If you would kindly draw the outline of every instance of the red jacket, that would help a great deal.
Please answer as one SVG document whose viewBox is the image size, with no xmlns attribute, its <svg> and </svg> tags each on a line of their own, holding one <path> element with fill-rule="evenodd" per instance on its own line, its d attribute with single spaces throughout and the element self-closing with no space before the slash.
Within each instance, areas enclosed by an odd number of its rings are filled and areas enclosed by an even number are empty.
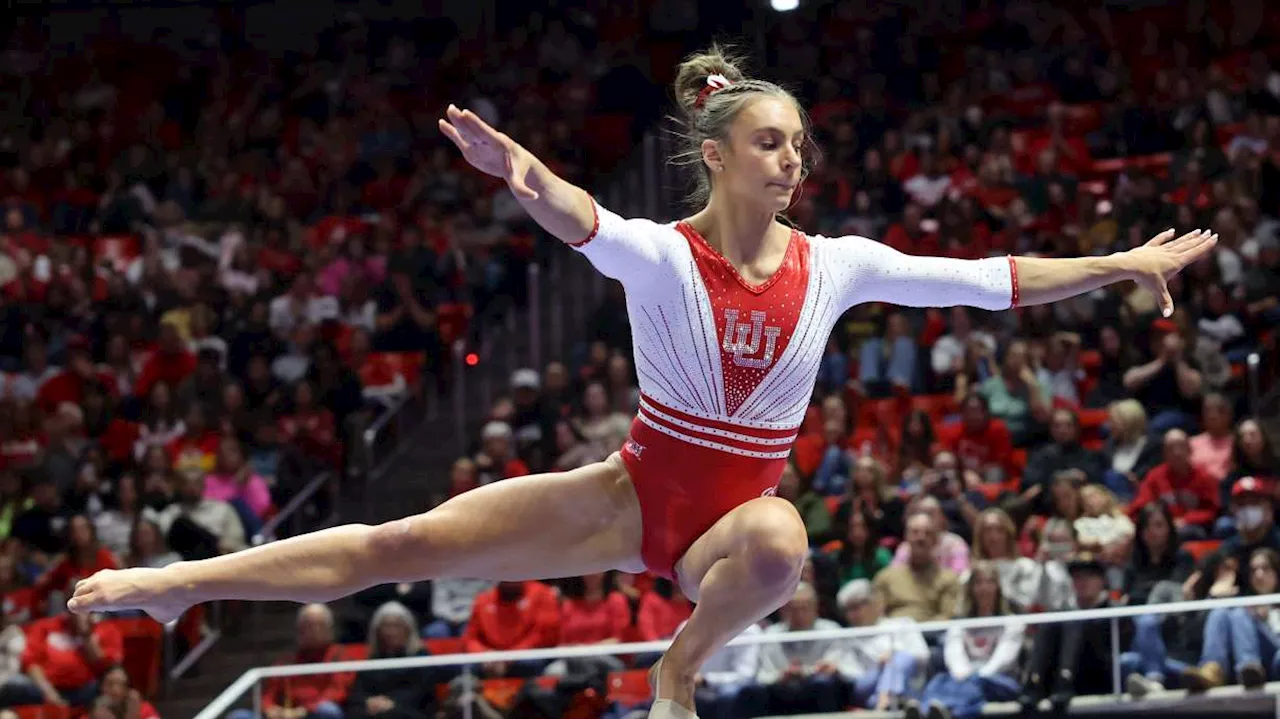
<svg viewBox="0 0 1280 719">
<path fill-rule="evenodd" d="M 561 602 L 559 623 L 560 627 L 559 645 L 577 645 L 597 643 L 612 639 L 621 642 L 631 621 L 630 604 L 621 592 L 613 591 L 601 601 L 591 602 L 584 599 L 565 599 Z"/>
<path fill-rule="evenodd" d="M 557 596 L 551 587 L 536 581 L 524 582 L 524 593 L 518 600 L 510 602 L 499 601 L 497 587 L 478 594 L 473 604 L 472 613 L 463 636 L 468 652 L 527 649 L 554 646 L 559 637 L 559 609 Z"/>
<path fill-rule="evenodd" d="M 77 636 L 71 627 L 72 615 L 65 614 L 38 621 L 27 627 L 27 645 L 22 657 L 22 666 L 25 672 L 33 666 L 39 666 L 52 685 L 59 690 L 72 690 L 84 687 L 100 677 L 110 668 L 122 662 L 124 657 L 123 638 L 118 628 L 108 622 L 99 622 L 92 628 L 91 637 L 96 638 L 101 655 L 96 663 L 89 660 L 83 648 L 87 640 Z"/>
<path fill-rule="evenodd" d="M 997 465 L 1008 471 L 1012 471 L 1012 457 L 1013 449 L 1010 431 L 1002 420 L 992 417 L 980 433 L 970 433 L 962 422 L 945 423 L 939 430 L 938 435 L 939 444 L 954 453 L 964 469 L 972 469 L 981 473 L 984 467 L 991 465 Z"/>
<path fill-rule="evenodd" d="M 644 592 L 641 597 L 637 614 L 637 629 L 642 641 L 655 641 L 672 637 L 681 624 L 692 614 L 692 605 L 681 595 L 675 595 L 670 599 L 666 599 L 655 591 Z"/>
<path fill-rule="evenodd" d="M 278 706 L 288 708 L 301 707 L 310 711 L 323 702 L 328 701 L 343 706 L 355 674 L 349 673 L 320 674 L 269 678 L 265 680 L 263 690 L 264 704 L 266 708 Z M 327 662 L 342 660 L 342 647 L 337 644 L 331 644 L 323 650 L 316 652 L 297 652 L 276 663 L 285 664 Z"/>
<path fill-rule="evenodd" d="M 191 352 L 184 350 L 172 355 L 155 350 L 145 362 L 134 387 L 134 396 L 145 399 L 157 382 L 164 381 L 171 388 L 175 388 L 188 376 L 194 372 L 196 364 L 196 356 Z"/>
<path fill-rule="evenodd" d="M 85 565 L 78 564 L 69 556 L 65 556 L 41 577 L 33 587 L 38 598 L 42 600 L 47 599 L 49 593 L 54 591 L 69 594 L 77 581 L 88 577 L 103 569 L 118 569 L 119 565 L 111 551 L 104 547 L 99 547 L 90 563 Z"/>
<path fill-rule="evenodd" d="M 1129 508 L 1132 515 L 1147 504 L 1159 499 L 1166 503 L 1175 519 L 1181 519 L 1187 524 L 1207 526 L 1214 522 L 1220 511 L 1218 485 L 1204 470 L 1193 465 L 1188 475 L 1176 478 L 1167 465 L 1163 463 L 1151 469 L 1138 487 L 1137 494 Z"/>
</svg>

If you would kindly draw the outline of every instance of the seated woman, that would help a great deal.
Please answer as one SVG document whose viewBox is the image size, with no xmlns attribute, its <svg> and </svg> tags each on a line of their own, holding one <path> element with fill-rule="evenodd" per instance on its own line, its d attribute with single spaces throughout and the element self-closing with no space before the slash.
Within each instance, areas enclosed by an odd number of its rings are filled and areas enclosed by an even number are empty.
<svg viewBox="0 0 1280 719">
<path fill-rule="evenodd" d="M 841 538 L 837 547 L 827 553 L 827 561 L 834 567 L 841 585 L 859 579 L 870 580 L 882 569 L 888 566 L 893 558 L 889 550 L 881 544 L 879 526 L 872 511 L 864 505 L 858 504 L 846 514 L 847 523 L 839 532 Z"/>
<path fill-rule="evenodd" d="M 631 620 L 631 609 L 626 596 L 613 587 L 613 572 L 591 574 L 569 580 L 563 584 L 560 606 L 560 625 L 559 646 L 623 643 Z M 617 656 L 599 656 L 555 661 L 548 665 L 545 674 L 561 675 L 576 671 L 583 665 L 601 666 L 605 671 L 619 671 L 625 667 Z"/>
<path fill-rule="evenodd" d="M 128 719 L 161 719 L 153 704 L 142 698 L 139 690 L 130 688 L 130 680 L 125 668 L 116 667 L 104 673 L 99 686 L 99 694 L 92 704 L 89 719 L 96 719 L 100 716 L 104 718 L 117 719 L 124 716 Z"/>
<path fill-rule="evenodd" d="M 964 618 L 1009 616 L 1010 620 L 1001 626 L 975 629 L 949 629 L 944 644 L 945 671 L 934 676 L 925 687 L 920 703 L 908 702 L 905 714 L 909 719 L 919 719 L 921 702 L 927 706 L 931 717 L 958 717 L 962 719 L 979 716 L 985 704 L 991 701 L 1012 701 L 1022 690 L 1016 676 L 1019 670 L 1018 663 L 1026 626 L 1013 618 L 1013 613 L 1001 590 L 999 571 L 990 561 L 976 561 L 971 569 L 960 614 Z"/>
<path fill-rule="evenodd" d="M 1147 472 L 1161 462 L 1160 443 L 1152 439 L 1147 430 L 1147 416 L 1142 404 L 1132 398 L 1113 403 L 1108 409 L 1108 422 L 1110 433 L 1103 450 L 1105 469 L 1102 482 L 1123 502 L 1132 501 L 1138 486 Z"/>
<path fill-rule="evenodd" d="M 919 688 L 918 682 L 927 668 L 930 650 L 914 621 L 907 618 L 884 618 L 882 601 L 868 579 L 856 579 L 844 585 L 837 595 L 837 605 L 850 627 L 876 626 L 886 631 L 879 634 L 845 640 L 838 667 L 839 672 L 852 687 L 852 705 L 882 711 L 896 708 Z"/>
<path fill-rule="evenodd" d="M 1190 691 L 1202 691 L 1224 684 L 1229 671 L 1248 689 L 1260 688 L 1272 677 L 1280 677 L 1280 608 L 1272 606 L 1218 608 L 1210 611 L 1205 625 L 1204 642 L 1200 666 L 1184 670 L 1183 679 Z M 1251 553 L 1249 561 L 1249 591 L 1255 595 L 1275 594 L 1280 588 L 1280 554 L 1269 548 L 1260 548 Z"/>
<path fill-rule="evenodd" d="M 1194 570 L 1194 560 L 1180 545 L 1180 541 L 1173 529 L 1173 518 L 1164 502 L 1154 502 L 1143 507 L 1137 514 L 1137 537 L 1130 561 L 1125 571 L 1122 589 L 1130 604 L 1165 603 L 1183 599 L 1183 585 Z M 1166 623 L 1175 634 L 1183 625 L 1181 616 L 1168 623 L 1168 615 L 1155 614 L 1134 616 L 1134 635 L 1130 650 L 1121 655 L 1122 672 L 1126 675 L 1126 691 L 1137 698 L 1150 692 L 1164 690 L 1169 679 L 1177 679 L 1186 667 L 1185 663 L 1170 657 L 1164 637 Z"/>
<path fill-rule="evenodd" d="M 1080 489 L 1082 515 L 1073 522 L 1080 550 L 1097 553 L 1112 558 L 1124 557 L 1135 535 L 1135 525 L 1124 511 L 1111 491 L 1101 485 L 1089 484 Z"/>
<path fill-rule="evenodd" d="M 346 699 L 346 719 L 364 719 L 372 716 L 381 719 L 425 719 L 434 715 L 435 685 L 449 681 L 451 673 L 448 667 L 430 667 L 358 672 Z M 417 623 L 412 613 L 402 604 L 392 601 L 380 606 L 371 619 L 368 640 L 368 657 L 374 659 L 425 656 L 429 654 L 420 641 Z"/>
<path fill-rule="evenodd" d="M 976 522 L 971 556 L 974 561 L 986 560 L 996 567 L 1000 578 L 1002 595 L 1015 611 L 1023 612 L 1044 609 L 1063 609 L 1071 606 L 1072 586 L 1064 565 L 1057 561 L 1037 561 L 1030 558 L 1019 556 L 1016 529 L 1010 516 L 1002 509 L 990 508 L 983 511 Z M 961 582 L 966 581 L 967 577 L 961 576 Z"/>
</svg>

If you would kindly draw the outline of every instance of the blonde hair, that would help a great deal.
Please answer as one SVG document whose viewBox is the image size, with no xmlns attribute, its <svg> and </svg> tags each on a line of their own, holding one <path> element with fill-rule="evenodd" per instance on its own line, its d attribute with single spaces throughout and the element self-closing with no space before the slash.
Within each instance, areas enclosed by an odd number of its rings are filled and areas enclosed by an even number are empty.
<svg viewBox="0 0 1280 719">
<path fill-rule="evenodd" d="M 701 206 L 709 200 L 712 184 L 711 171 L 703 161 L 702 145 L 705 140 L 727 141 L 732 123 L 749 102 L 760 96 L 770 96 L 787 100 L 796 110 L 804 128 L 804 143 L 801 149 L 802 181 L 819 157 L 818 148 L 812 139 L 811 124 L 807 113 L 793 94 L 781 86 L 771 82 L 748 78 L 740 68 L 743 60 L 729 49 L 714 43 L 708 50 L 688 56 L 679 66 L 673 88 L 680 114 L 673 118 L 677 128 L 676 134 L 684 148 L 672 157 L 673 164 L 698 168 L 693 172 L 694 184 L 690 197 L 690 205 Z M 704 92 L 709 87 L 708 78 L 719 75 L 729 82 L 727 86 Z"/>
<path fill-rule="evenodd" d="M 1083 513 L 1084 508 L 1088 503 L 1091 498 L 1095 498 L 1100 499 L 1104 507 L 1103 512 L 1103 516 L 1120 516 L 1124 514 L 1119 508 L 1116 496 L 1107 488 L 1100 485 L 1091 484 L 1085 486 L 1080 489 L 1081 508 Z"/>
<path fill-rule="evenodd" d="M 1126 399 L 1112 403 L 1107 410 L 1113 421 L 1112 434 L 1122 441 L 1131 441 L 1143 435 L 1146 431 L 1147 415 L 1141 403 L 1133 399 Z"/>
<path fill-rule="evenodd" d="M 872 475 L 874 479 L 877 497 L 880 502 L 889 502 L 896 496 L 896 491 L 888 482 L 888 471 L 884 463 L 873 457 L 865 456 L 857 459 L 854 464 L 849 480 L 850 491 L 854 488 L 855 476 L 861 467 L 865 466 Z"/>
<path fill-rule="evenodd" d="M 997 559 L 988 555 L 983 534 L 983 530 L 988 523 L 993 523 L 1005 532 L 1006 540 L 1006 547 L 1011 555 L 1017 556 L 1017 529 L 1011 517 L 1003 510 L 999 508 L 988 508 L 980 513 L 974 524 L 971 556 L 973 560 L 980 560 Z"/>
</svg>

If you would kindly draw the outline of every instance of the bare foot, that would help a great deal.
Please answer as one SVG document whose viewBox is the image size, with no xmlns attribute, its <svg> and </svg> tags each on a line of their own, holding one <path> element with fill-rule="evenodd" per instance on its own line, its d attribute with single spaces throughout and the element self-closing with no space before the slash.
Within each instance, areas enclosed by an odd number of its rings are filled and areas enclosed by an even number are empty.
<svg viewBox="0 0 1280 719">
<path fill-rule="evenodd" d="M 68 602 L 68 608 L 72 613 L 81 614 L 104 611 L 142 610 L 160 623 L 166 623 L 178 619 L 191 604 L 175 594 L 166 580 L 165 569 L 133 568 L 121 570 L 103 570 L 77 583 L 72 597 Z"/>
<path fill-rule="evenodd" d="M 651 669 L 649 673 L 649 681 L 655 700 L 662 699 L 670 700 L 693 716 L 695 703 L 694 698 L 695 674 L 691 672 L 682 672 L 677 668 L 677 664 L 665 657 L 657 662 Z"/>
</svg>

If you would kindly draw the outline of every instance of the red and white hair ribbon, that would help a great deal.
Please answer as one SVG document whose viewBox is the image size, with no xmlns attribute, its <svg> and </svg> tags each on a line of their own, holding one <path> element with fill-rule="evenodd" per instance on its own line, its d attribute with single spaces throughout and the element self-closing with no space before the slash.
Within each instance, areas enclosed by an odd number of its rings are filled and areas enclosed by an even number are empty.
<svg viewBox="0 0 1280 719">
<path fill-rule="evenodd" d="M 706 85 L 700 92 L 694 103 L 695 108 L 701 108 L 705 103 L 707 97 L 715 91 L 729 87 L 733 83 L 723 75 L 717 74 L 707 76 Z"/>
</svg>

